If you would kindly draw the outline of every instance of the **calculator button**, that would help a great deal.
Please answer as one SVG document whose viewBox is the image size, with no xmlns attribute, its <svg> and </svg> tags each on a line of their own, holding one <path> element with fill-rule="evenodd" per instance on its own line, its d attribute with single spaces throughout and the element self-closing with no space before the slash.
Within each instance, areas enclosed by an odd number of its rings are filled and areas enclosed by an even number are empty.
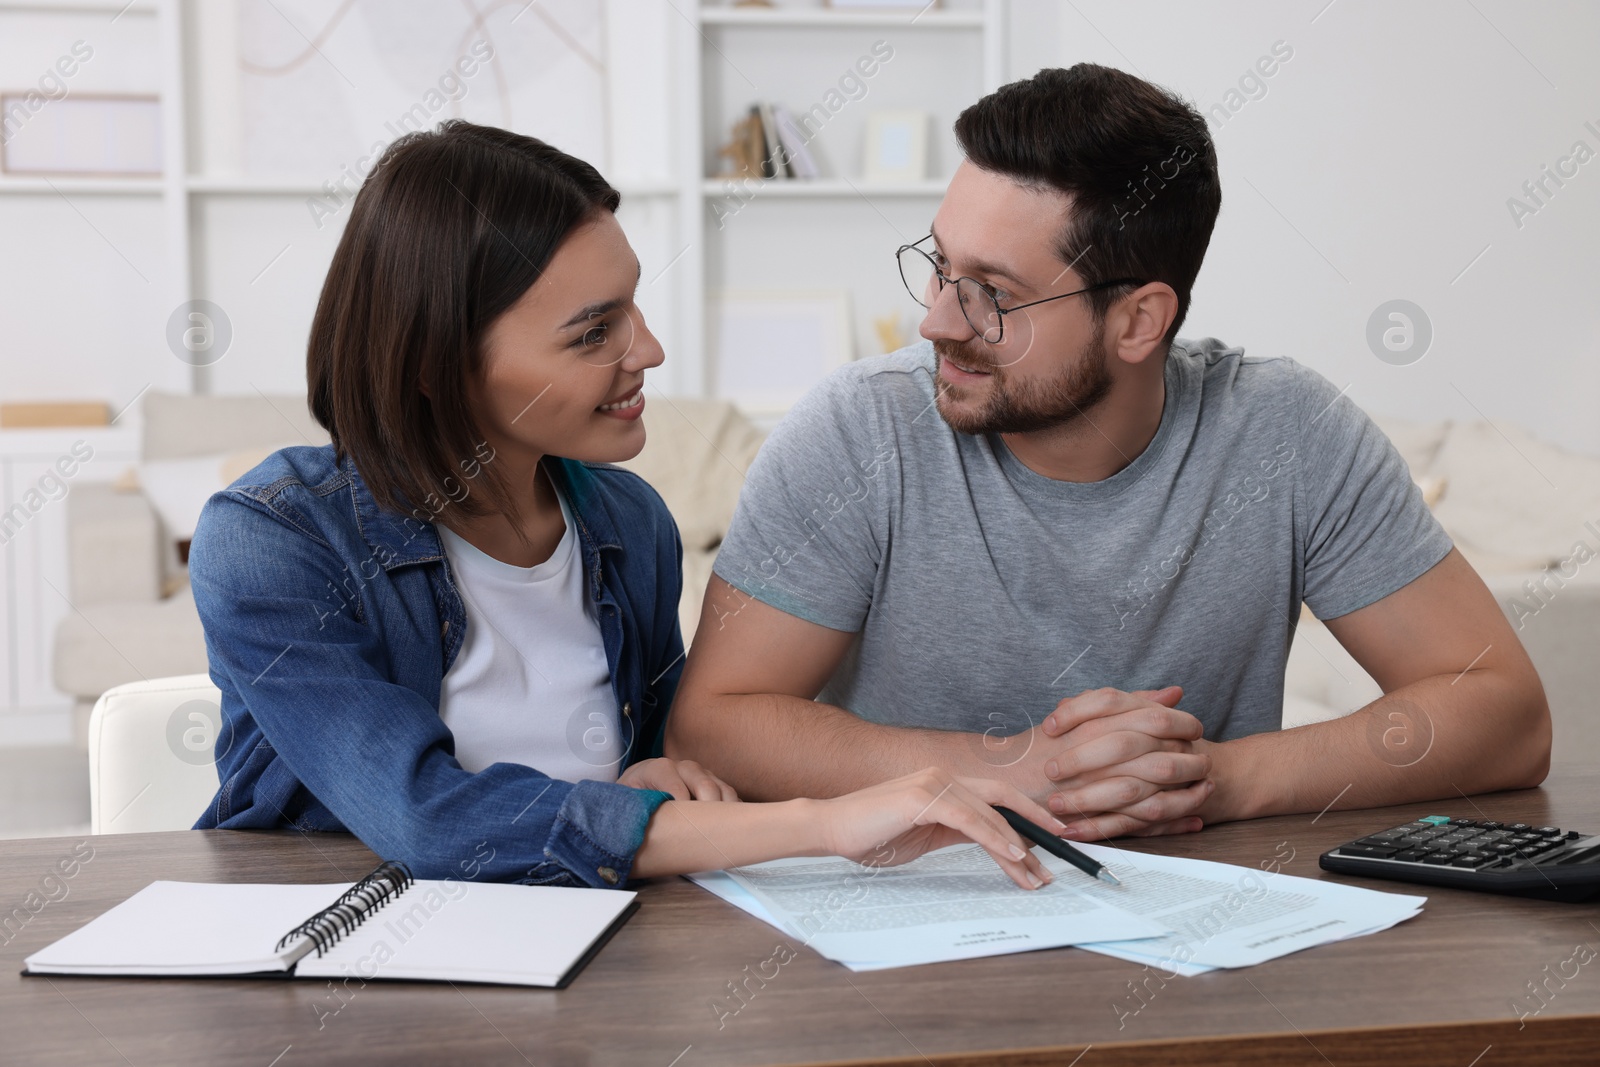
<svg viewBox="0 0 1600 1067">
<path fill-rule="evenodd" d="M 1483 821 L 1479 823 L 1479 827 L 1490 830 L 1498 830 L 1502 828 L 1503 824 L 1499 822 L 1490 820 L 1492 821 Z"/>
<path fill-rule="evenodd" d="M 1408 849 L 1400 852 L 1390 858 L 1398 861 L 1413 862 L 1420 860 L 1425 853 L 1419 849 Z"/>
<path fill-rule="evenodd" d="M 1529 824 L 1518 822 L 1506 827 L 1511 831 L 1519 833 L 1523 833 L 1533 829 Z"/>
<path fill-rule="evenodd" d="M 1447 825 L 1450 821 L 1450 817 L 1440 816 L 1427 816 L 1417 821 L 1437 825 Z"/>
<path fill-rule="evenodd" d="M 1536 828 L 1535 833 L 1545 837 L 1551 838 L 1564 837 L 1564 833 L 1560 828 L 1552 826 L 1543 826 Z"/>
<path fill-rule="evenodd" d="M 1398 846 L 1393 839 L 1385 839 L 1380 836 L 1373 836 L 1359 839 L 1351 844 L 1358 846 L 1386 847 L 1392 850 Z"/>
<path fill-rule="evenodd" d="M 1467 827 L 1475 827 L 1478 825 L 1476 820 L 1470 819 L 1456 818 L 1451 820 L 1452 825 Z"/>
<path fill-rule="evenodd" d="M 1441 853 L 1430 853 L 1422 857 L 1420 863 L 1431 865 L 1450 865 L 1455 858 L 1449 854 Z"/>
<path fill-rule="evenodd" d="M 1482 867 L 1494 861 L 1494 857 L 1473 854 L 1460 856 L 1451 861 L 1450 866 L 1462 868 L 1475 869 Z"/>
<path fill-rule="evenodd" d="M 1340 851 L 1343 855 L 1366 858 L 1389 858 L 1395 855 L 1400 850 L 1392 846 L 1378 846 L 1355 844 L 1341 846 Z"/>
<path fill-rule="evenodd" d="M 1575 840 L 1582 836 L 1578 831 L 1567 831 L 1565 836 L 1567 840 Z"/>
<path fill-rule="evenodd" d="M 1499 842 L 1488 846 L 1484 851 L 1491 853 L 1502 855 L 1510 855 L 1516 853 L 1518 850 L 1516 846 L 1503 842 Z"/>
</svg>

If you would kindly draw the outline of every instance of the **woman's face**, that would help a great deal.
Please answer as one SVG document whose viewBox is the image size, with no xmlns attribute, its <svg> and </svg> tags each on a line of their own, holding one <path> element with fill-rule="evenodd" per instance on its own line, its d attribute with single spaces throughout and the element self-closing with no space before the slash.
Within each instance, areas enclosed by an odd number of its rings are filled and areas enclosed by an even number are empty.
<svg viewBox="0 0 1600 1067">
<path fill-rule="evenodd" d="M 634 302 L 641 266 L 613 213 L 603 210 L 568 234 L 538 279 L 486 332 L 483 380 L 475 397 L 475 416 L 493 448 L 536 455 L 554 455 L 581 461 L 614 462 L 636 456 L 643 447 L 643 371 L 663 363 L 664 353 Z"/>
</svg>

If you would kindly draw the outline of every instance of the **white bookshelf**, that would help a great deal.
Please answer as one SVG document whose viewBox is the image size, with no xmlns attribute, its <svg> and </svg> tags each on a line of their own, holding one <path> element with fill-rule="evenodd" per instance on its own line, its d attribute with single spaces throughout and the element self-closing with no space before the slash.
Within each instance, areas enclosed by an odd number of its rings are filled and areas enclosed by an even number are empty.
<svg viewBox="0 0 1600 1067">
<path fill-rule="evenodd" d="M 850 293 L 853 340 L 857 357 L 878 352 L 872 319 L 913 310 L 893 268 L 892 248 L 923 235 L 958 159 L 950 127 L 958 111 L 1005 81 L 1005 0 L 945 0 L 933 9 L 839 10 L 800 0 L 780 0 L 775 8 L 748 8 L 708 0 L 692 10 L 677 34 L 681 57 L 678 93 L 688 120 L 676 137 L 701 147 L 694 159 L 679 162 L 684 233 L 699 234 L 683 310 L 694 319 L 681 326 L 678 360 L 695 359 L 681 379 L 696 392 L 715 392 L 706 318 L 718 290 L 846 290 Z M 728 138 L 730 125 L 758 99 L 782 104 L 798 115 L 832 86 L 818 71 L 835 78 L 878 39 L 890 43 L 896 55 L 868 80 L 865 96 L 847 103 L 815 137 L 823 175 L 816 179 L 749 180 L 715 175 L 715 149 Z M 866 116 L 876 109 L 907 107 L 931 112 L 929 177 L 912 182 L 868 183 L 861 175 Z"/>
<path fill-rule="evenodd" d="M 858 355 L 875 350 L 868 321 L 895 297 L 883 283 L 886 251 L 933 213 L 954 164 L 947 135 L 956 110 L 1004 81 L 1005 0 L 945 0 L 928 10 L 837 10 L 814 0 L 782 0 L 772 9 L 736 8 L 714 0 L 609 0 L 617 19 L 610 38 L 636 50 L 631 58 L 618 53 L 605 88 L 612 108 L 631 107 L 613 142 L 643 127 L 665 127 L 643 164 L 601 167 L 624 196 L 624 218 L 652 281 L 650 317 L 670 356 L 655 378 L 670 393 L 707 394 L 713 385 L 706 355 L 707 297 L 731 285 L 764 290 L 846 288 L 859 298 L 852 323 Z M 0 14 L 91 18 L 97 31 L 135 35 L 152 59 L 132 89 L 160 96 L 164 162 L 163 175 L 148 178 L 0 176 L 0 203 L 53 205 L 63 218 L 81 215 L 121 249 L 128 246 L 119 229 L 137 212 L 146 248 L 128 250 L 146 284 L 127 271 L 126 280 L 147 307 L 169 309 L 192 297 L 214 298 L 227 285 L 255 287 L 258 273 L 283 284 L 276 271 L 312 272 L 316 255 L 326 257 L 344 216 L 318 234 L 269 240 L 301 206 L 294 202 L 322 195 L 326 177 L 205 173 L 209 130 L 199 116 L 216 30 L 194 0 L 0 0 Z M 731 194 L 725 179 L 714 175 L 714 153 L 734 117 L 755 100 L 773 100 L 803 111 L 872 40 L 892 41 L 897 56 L 817 139 L 824 173 L 820 179 L 737 183 L 738 216 L 720 228 L 714 206 Z M 869 184 L 861 176 L 859 149 L 866 117 L 874 108 L 916 106 L 915 86 L 953 82 L 929 107 L 941 145 L 931 153 L 929 177 L 920 181 Z M 228 367 L 157 367 L 155 387 L 204 393 L 249 391 L 257 381 Z M 314 282 L 294 275 L 279 301 L 314 302 Z M 304 357 L 279 338 L 285 376 Z M 149 376 L 132 387 L 100 386 L 115 407 Z M 796 244 L 839 253 L 771 254 L 771 248 Z M 252 243 L 261 263 L 235 262 Z M 744 84 L 734 67 L 749 68 L 757 84 Z M 272 257 L 292 240 L 295 248 L 280 262 Z M 651 62 L 639 64 L 639 48 L 649 49 Z"/>
</svg>

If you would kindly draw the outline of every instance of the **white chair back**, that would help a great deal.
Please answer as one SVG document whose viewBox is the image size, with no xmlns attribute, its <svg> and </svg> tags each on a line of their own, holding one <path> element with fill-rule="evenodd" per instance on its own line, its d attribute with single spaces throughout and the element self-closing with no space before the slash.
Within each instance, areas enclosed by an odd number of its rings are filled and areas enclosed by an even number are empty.
<svg viewBox="0 0 1600 1067">
<path fill-rule="evenodd" d="M 205 673 L 128 683 L 106 691 L 96 703 L 89 721 L 91 828 L 95 835 L 191 829 L 219 788 L 213 749 L 221 727 L 220 692 Z"/>
</svg>

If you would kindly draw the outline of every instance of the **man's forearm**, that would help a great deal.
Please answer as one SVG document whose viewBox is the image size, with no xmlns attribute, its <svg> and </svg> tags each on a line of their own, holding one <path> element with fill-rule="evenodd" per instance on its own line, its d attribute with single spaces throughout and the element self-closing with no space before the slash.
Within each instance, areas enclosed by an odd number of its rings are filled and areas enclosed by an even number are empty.
<svg viewBox="0 0 1600 1067">
<path fill-rule="evenodd" d="M 743 799 L 763 801 L 805 797 L 832 797 L 933 766 L 963 775 L 976 773 L 964 758 L 963 740 L 972 735 L 874 724 L 838 707 L 793 696 L 762 694 L 693 699 L 689 706 L 675 707 L 669 718 L 664 754 L 674 758 L 695 760 L 735 787 Z"/>
<path fill-rule="evenodd" d="M 1537 679 L 1529 673 L 1485 670 L 1423 679 L 1395 690 L 1348 716 L 1273 733 L 1265 733 L 1209 746 L 1217 789 L 1198 814 L 1209 823 L 1279 814 L 1381 806 L 1441 798 L 1460 800 L 1462 795 L 1537 785 L 1547 773 L 1550 749 L 1550 715 Z"/>
</svg>

